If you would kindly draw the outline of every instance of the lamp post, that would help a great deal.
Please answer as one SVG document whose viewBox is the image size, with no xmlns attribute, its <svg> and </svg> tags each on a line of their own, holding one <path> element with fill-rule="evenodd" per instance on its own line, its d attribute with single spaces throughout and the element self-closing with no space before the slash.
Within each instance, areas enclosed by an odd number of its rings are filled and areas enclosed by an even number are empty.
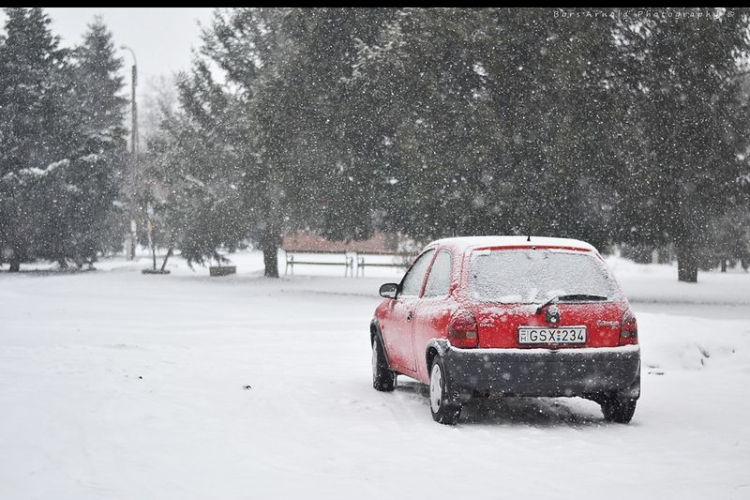
<svg viewBox="0 0 750 500">
<path fill-rule="evenodd" d="M 120 48 L 130 52 L 133 58 L 131 88 L 131 116 L 132 120 L 131 133 L 131 189 L 130 198 L 131 220 L 130 228 L 131 232 L 130 247 L 130 260 L 134 260 L 137 239 L 136 206 L 137 176 L 138 136 L 137 107 L 136 97 L 137 79 L 137 62 L 134 50 L 123 44 Z"/>
</svg>

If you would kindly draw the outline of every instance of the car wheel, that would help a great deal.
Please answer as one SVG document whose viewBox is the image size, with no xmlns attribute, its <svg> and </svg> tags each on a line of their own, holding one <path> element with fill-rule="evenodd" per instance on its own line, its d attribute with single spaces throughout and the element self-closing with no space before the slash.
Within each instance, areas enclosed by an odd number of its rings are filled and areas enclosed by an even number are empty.
<svg viewBox="0 0 750 500">
<path fill-rule="evenodd" d="M 434 420 L 442 424 L 453 425 L 457 423 L 462 409 L 461 405 L 451 400 L 448 388 L 448 382 L 444 365 L 441 357 L 436 357 L 433 363 L 430 374 L 430 408 Z"/>
<path fill-rule="evenodd" d="M 626 424 L 630 422 L 635 412 L 637 400 L 632 398 L 623 398 L 615 394 L 602 397 L 600 400 L 600 404 L 605 420 L 607 421 Z"/>
<path fill-rule="evenodd" d="M 373 339 L 372 348 L 372 372 L 373 386 L 376 390 L 381 391 L 389 392 L 394 390 L 396 385 L 396 374 L 388 368 L 383 347 L 377 336 Z"/>
</svg>

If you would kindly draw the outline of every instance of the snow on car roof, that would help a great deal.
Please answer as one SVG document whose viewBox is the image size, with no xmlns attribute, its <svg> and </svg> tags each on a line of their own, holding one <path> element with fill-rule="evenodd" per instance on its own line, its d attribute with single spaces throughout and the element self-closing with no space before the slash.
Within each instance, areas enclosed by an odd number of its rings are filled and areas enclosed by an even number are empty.
<svg viewBox="0 0 750 500">
<path fill-rule="evenodd" d="M 436 245 L 440 245 L 451 246 L 464 252 L 470 249 L 478 248 L 501 247 L 527 247 L 540 246 L 551 247 L 570 248 L 597 252 L 596 248 L 590 244 L 576 239 L 536 236 L 478 236 L 445 238 L 433 241 L 429 246 Z"/>
</svg>

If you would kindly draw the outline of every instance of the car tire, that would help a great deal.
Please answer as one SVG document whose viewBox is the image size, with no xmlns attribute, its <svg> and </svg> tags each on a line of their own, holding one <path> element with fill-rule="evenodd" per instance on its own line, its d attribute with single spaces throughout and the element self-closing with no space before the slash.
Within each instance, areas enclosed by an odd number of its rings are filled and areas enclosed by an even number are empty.
<svg viewBox="0 0 750 500">
<path fill-rule="evenodd" d="M 621 397 L 616 394 L 601 397 L 600 404 L 604 418 L 606 421 L 626 424 L 630 422 L 633 417 L 636 407 L 637 399 Z"/>
<path fill-rule="evenodd" d="M 376 335 L 372 343 L 372 374 L 373 386 L 377 391 L 390 392 L 394 390 L 396 385 L 396 375 L 393 371 L 389 369 L 385 356 L 385 351 L 378 337 Z"/>
<path fill-rule="evenodd" d="M 455 425 L 458 421 L 462 408 L 461 404 L 456 402 L 451 396 L 450 391 L 450 386 L 442 359 L 439 356 L 434 359 L 430 372 L 430 407 L 433 419 L 439 423 L 447 425 Z"/>
</svg>

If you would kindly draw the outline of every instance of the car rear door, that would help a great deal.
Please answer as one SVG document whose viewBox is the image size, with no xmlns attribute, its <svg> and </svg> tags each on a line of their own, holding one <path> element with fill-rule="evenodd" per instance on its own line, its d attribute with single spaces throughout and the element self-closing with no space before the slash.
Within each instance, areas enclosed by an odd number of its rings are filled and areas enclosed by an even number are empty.
<svg viewBox="0 0 750 500">
<path fill-rule="evenodd" d="M 622 315 L 627 307 L 621 296 L 621 291 L 599 257 L 589 252 L 530 247 L 522 249 L 483 251 L 478 252 L 469 264 L 469 286 L 473 300 L 473 312 L 478 323 L 480 348 L 548 348 L 550 343 L 520 343 L 519 336 L 520 329 L 585 328 L 585 343 L 551 344 L 556 348 L 597 347 L 612 347 L 618 345 Z M 571 300 L 555 301 L 539 311 L 541 305 L 553 296 L 566 294 L 588 294 L 605 297 L 607 300 Z M 554 307 L 557 311 L 554 324 L 550 322 L 546 311 Z M 478 265 L 480 258 L 494 264 L 487 266 Z"/>
<path fill-rule="evenodd" d="M 402 280 L 397 298 L 389 302 L 389 310 L 385 320 L 381 322 L 380 327 L 389 361 L 393 369 L 402 373 L 413 375 L 416 371 L 412 334 L 412 323 L 415 311 L 423 286 L 426 273 L 434 256 L 435 249 L 431 248 L 421 254 L 415 261 Z"/>
</svg>

